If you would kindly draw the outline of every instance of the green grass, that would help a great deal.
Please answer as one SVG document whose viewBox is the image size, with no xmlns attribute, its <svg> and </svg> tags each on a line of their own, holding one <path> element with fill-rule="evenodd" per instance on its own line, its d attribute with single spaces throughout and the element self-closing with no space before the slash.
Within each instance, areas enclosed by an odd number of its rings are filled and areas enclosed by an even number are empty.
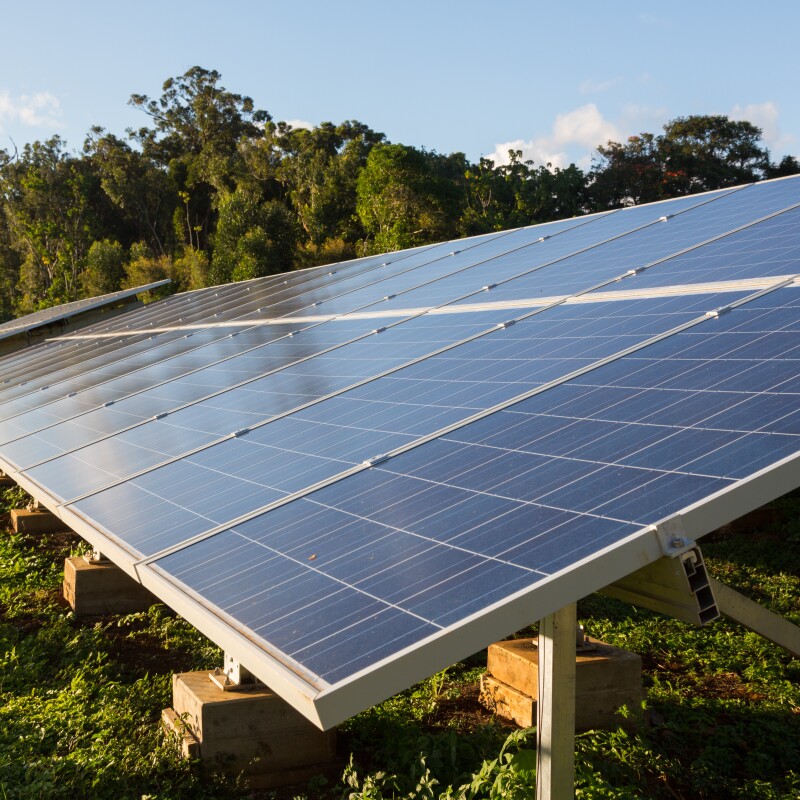
<svg viewBox="0 0 800 800">
<path fill-rule="evenodd" d="M 172 672 L 216 666 L 221 653 L 194 629 L 159 605 L 134 616 L 76 620 L 60 596 L 64 557 L 82 548 L 78 538 L 67 535 L 32 538 L 0 534 L 0 798 L 231 798 L 257 796 L 216 775 L 201 780 L 197 765 L 181 760 L 175 743 L 159 728 L 160 710 L 169 705 Z M 647 722 L 636 730 L 595 731 L 578 736 L 576 746 L 576 795 L 581 798 L 620 798 L 797 800 L 800 795 L 800 662 L 759 637 L 723 620 L 700 630 L 595 594 L 579 603 L 579 616 L 593 636 L 643 655 Z M 457 800 L 530 797 L 534 780 L 533 736 L 492 717 L 477 703 L 477 681 L 486 663 L 483 652 L 349 720 L 340 729 L 342 780 L 297 787 L 272 794 L 279 798 L 337 799 L 441 798 Z M 710 571 L 717 577 L 800 625 L 800 498 L 778 501 L 778 517 L 762 532 L 717 537 L 702 544 Z M 20 503 L 21 493 L 13 490 L 0 497 L 0 513 Z"/>
</svg>

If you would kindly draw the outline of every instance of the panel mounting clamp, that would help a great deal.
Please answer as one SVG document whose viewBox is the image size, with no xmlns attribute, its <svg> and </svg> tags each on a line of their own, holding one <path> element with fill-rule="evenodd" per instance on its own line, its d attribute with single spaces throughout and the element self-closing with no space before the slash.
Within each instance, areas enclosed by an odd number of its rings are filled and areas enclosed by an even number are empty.
<svg viewBox="0 0 800 800">
<path fill-rule="evenodd" d="M 687 535 L 684 528 L 682 516 L 677 515 L 654 525 L 653 530 L 658 537 L 662 552 L 665 556 L 676 557 L 690 550 L 696 546 L 696 542 Z"/>
<path fill-rule="evenodd" d="M 383 462 L 389 459 L 389 455 L 385 454 L 381 454 L 364 460 L 362 463 L 365 466 L 374 466 Z"/>
<path fill-rule="evenodd" d="M 706 312 L 706 316 L 710 318 L 717 318 L 731 311 L 733 306 L 727 305 L 728 306 L 723 306 L 713 310 Z"/>
</svg>

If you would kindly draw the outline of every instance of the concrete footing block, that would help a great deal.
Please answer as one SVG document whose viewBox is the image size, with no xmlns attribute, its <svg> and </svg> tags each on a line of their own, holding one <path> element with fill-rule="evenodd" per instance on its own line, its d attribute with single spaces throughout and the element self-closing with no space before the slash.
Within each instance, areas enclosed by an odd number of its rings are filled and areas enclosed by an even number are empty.
<svg viewBox="0 0 800 800">
<path fill-rule="evenodd" d="M 59 518 L 47 509 L 12 509 L 10 513 L 13 527 L 17 533 L 46 533 L 65 532 L 71 529 Z"/>
<path fill-rule="evenodd" d="M 199 741 L 187 724 L 182 720 L 172 708 L 163 709 L 161 719 L 163 727 L 176 736 L 179 740 L 180 747 L 183 758 L 195 760 L 200 758 L 200 745 Z"/>
<path fill-rule="evenodd" d="M 268 789 L 306 782 L 319 775 L 338 776 L 342 768 L 335 755 L 335 730 L 323 732 L 266 687 L 222 691 L 209 677 L 208 671 L 177 674 L 173 676 L 173 708 L 165 710 L 163 718 L 166 727 L 180 735 L 182 751 L 187 758 L 197 754 L 204 769 L 221 769 L 233 777 L 241 777 L 252 789 Z"/>
<path fill-rule="evenodd" d="M 580 732 L 599 728 L 636 727 L 641 721 L 641 708 L 642 692 L 640 656 L 605 643 L 589 638 L 587 642 L 588 648 L 580 651 L 576 656 L 576 730 Z M 512 720 L 522 727 L 530 727 L 536 724 L 536 702 L 538 694 L 538 651 L 533 640 L 527 639 L 501 641 L 490 646 L 488 651 L 487 672 L 481 679 L 481 703 L 499 716 Z M 616 712 L 624 705 L 631 714 L 624 718 Z"/>
<path fill-rule="evenodd" d="M 122 570 L 109 562 L 91 562 L 82 557 L 65 558 L 63 593 L 65 598 L 77 616 L 86 616 L 110 614 L 127 614 L 146 610 L 152 605 L 159 602 L 157 598 Z"/>
</svg>

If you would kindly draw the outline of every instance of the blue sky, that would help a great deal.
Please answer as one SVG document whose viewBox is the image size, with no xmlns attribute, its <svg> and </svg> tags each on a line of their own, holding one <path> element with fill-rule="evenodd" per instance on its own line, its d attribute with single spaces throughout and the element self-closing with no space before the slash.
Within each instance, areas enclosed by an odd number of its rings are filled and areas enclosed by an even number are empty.
<svg viewBox="0 0 800 800">
<path fill-rule="evenodd" d="M 164 80 L 196 65 L 220 71 L 225 88 L 249 96 L 276 119 L 302 124 L 359 119 L 393 140 L 446 153 L 460 150 L 475 160 L 481 155 L 503 157 L 511 145 L 539 163 L 588 165 L 595 145 L 642 131 L 658 132 L 667 120 L 687 114 L 718 113 L 751 120 L 762 127 L 773 158 L 800 153 L 800 118 L 796 32 L 800 27 L 800 4 L 796 0 L 631 2 L 564 2 L 405 0 L 401 3 L 305 0 L 301 2 L 217 2 L 174 0 L 125 4 L 87 0 L 74 4 L 41 0 L 35 3 L 0 4 L 3 33 L 0 54 L 0 149 L 59 134 L 78 151 L 90 126 L 96 123 L 119 135 L 148 121 L 143 113 L 126 105 L 132 92 L 158 97 Z"/>
</svg>

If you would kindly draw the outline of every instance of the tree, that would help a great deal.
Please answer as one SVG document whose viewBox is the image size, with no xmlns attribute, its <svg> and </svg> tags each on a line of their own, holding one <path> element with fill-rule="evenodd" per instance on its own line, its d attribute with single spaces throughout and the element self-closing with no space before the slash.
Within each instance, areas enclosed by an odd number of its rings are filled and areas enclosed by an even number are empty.
<svg viewBox="0 0 800 800">
<path fill-rule="evenodd" d="M 629 137 L 626 144 L 610 141 L 605 145 L 597 148 L 598 157 L 591 173 L 589 190 L 594 206 L 597 210 L 656 201 L 670 196 L 670 186 L 665 177 L 665 166 L 661 149 L 661 139 L 648 132 Z"/>
<path fill-rule="evenodd" d="M 208 258 L 204 251 L 196 250 L 187 247 L 181 256 L 175 259 L 172 278 L 180 290 L 195 290 L 208 286 L 210 266 Z"/>
<path fill-rule="evenodd" d="M 772 178 L 784 177 L 792 175 L 800 174 L 800 162 L 795 156 L 787 155 L 777 164 L 770 164 L 766 171 L 766 178 Z"/>
<path fill-rule="evenodd" d="M 549 221 L 582 214 L 586 209 L 586 176 L 574 163 L 565 169 L 553 168 L 551 164 L 535 168 L 530 160 L 523 161 L 521 150 L 509 150 L 509 164 L 497 166 L 491 160 L 482 158 L 477 166 L 469 165 L 466 170 L 466 204 L 460 222 L 460 233 L 474 234 Z"/>
<path fill-rule="evenodd" d="M 21 259 L 18 250 L 14 247 L 9 217 L 9 208 L 3 198 L 5 191 L 4 171 L 14 159 L 6 150 L 0 150 L 0 323 L 12 318 L 14 314 L 15 290 L 19 277 Z"/>
<path fill-rule="evenodd" d="M 283 153 L 277 174 L 296 213 L 304 234 L 312 248 L 317 251 L 324 250 L 327 240 L 339 240 L 353 244 L 365 234 L 356 216 L 356 188 L 358 177 L 372 148 L 385 139 L 383 135 L 356 121 L 346 121 L 336 126 L 327 121 L 312 129 L 295 129 L 278 125 L 278 144 Z"/>
<path fill-rule="evenodd" d="M 282 204 L 276 201 L 259 202 L 257 198 L 241 189 L 225 197 L 220 203 L 219 222 L 214 241 L 214 249 L 210 274 L 211 283 L 216 284 L 249 279 L 291 270 L 297 242 L 297 227 L 291 212 Z"/>
<path fill-rule="evenodd" d="M 659 148 L 673 193 L 690 193 L 707 191 L 759 180 L 763 177 L 769 165 L 769 153 L 761 143 L 762 130 L 748 121 L 734 121 L 723 115 L 695 115 L 673 119 L 664 126 L 665 133 L 660 139 Z"/>
<path fill-rule="evenodd" d="M 172 280 L 175 276 L 174 262 L 168 255 L 154 256 L 146 242 L 138 242 L 131 247 L 128 262 L 125 266 L 125 277 L 122 283 L 122 288 L 129 289 L 157 282 L 168 278 Z M 179 287 L 175 286 L 170 286 L 146 292 L 144 297 L 148 300 L 153 300 L 167 295 Z"/>
<path fill-rule="evenodd" d="M 255 109 L 251 98 L 230 92 L 220 85 L 220 73 L 195 66 L 179 77 L 169 79 L 164 83 L 161 97 L 156 100 L 140 94 L 131 95 L 130 104 L 143 110 L 153 120 L 154 128 L 142 128 L 132 134 L 139 143 L 145 156 L 166 169 L 183 205 L 173 216 L 181 240 L 196 249 L 205 249 L 213 227 L 214 206 L 217 197 L 233 191 L 238 179 L 246 173 L 246 165 L 240 149 L 263 135 L 263 127 L 271 118 L 266 111 Z"/>
<path fill-rule="evenodd" d="M 94 127 L 86 139 L 84 145 L 84 151 L 99 179 L 103 190 L 118 211 L 118 217 L 113 222 L 114 232 L 127 247 L 138 241 L 146 241 L 153 253 L 161 255 L 173 251 L 175 244 L 172 219 L 179 202 L 177 191 L 170 181 L 166 170 L 155 163 L 143 153 L 111 134 L 107 134 L 100 127 Z"/>
<path fill-rule="evenodd" d="M 472 235 L 501 230 L 514 226 L 513 217 L 516 204 L 515 193 L 502 168 L 496 168 L 493 160 L 481 158 L 478 164 L 468 166 L 465 172 L 465 208 L 460 220 L 459 228 L 462 235 Z M 521 159 L 521 151 L 512 151 L 512 158 Z"/>
<path fill-rule="evenodd" d="M 366 231 L 373 239 L 368 248 L 373 252 L 395 250 L 444 239 L 457 223 L 457 217 L 453 216 L 455 189 L 433 167 L 442 166 L 437 157 L 411 147 L 397 144 L 380 144 L 372 149 L 357 182 L 357 213 Z"/>
<path fill-rule="evenodd" d="M 764 177 L 769 168 L 769 153 L 760 141 L 762 131 L 750 122 L 733 120 L 721 115 L 696 115 L 676 118 L 666 124 L 662 136 L 645 133 L 629 138 L 626 144 L 611 141 L 597 149 L 598 157 L 591 173 L 589 191 L 594 205 L 598 210 L 653 201 L 684 194 L 707 191 L 758 180 Z"/>
<path fill-rule="evenodd" d="M 92 297 L 109 293 L 119 290 L 125 275 L 125 254 L 121 245 L 116 241 L 104 239 L 92 243 L 87 254 L 86 267 L 80 276 L 81 292 L 84 297 Z"/>
<path fill-rule="evenodd" d="M 63 141 L 57 136 L 45 141 L 26 145 L 18 159 L 5 160 L 0 173 L 4 190 L 0 199 L 8 228 L 8 239 L 19 260 L 19 285 L 18 312 L 25 313 L 44 307 L 77 299 L 80 285 L 79 278 L 91 243 L 99 235 L 98 210 L 104 202 L 97 177 L 87 162 L 65 152 Z"/>
</svg>

